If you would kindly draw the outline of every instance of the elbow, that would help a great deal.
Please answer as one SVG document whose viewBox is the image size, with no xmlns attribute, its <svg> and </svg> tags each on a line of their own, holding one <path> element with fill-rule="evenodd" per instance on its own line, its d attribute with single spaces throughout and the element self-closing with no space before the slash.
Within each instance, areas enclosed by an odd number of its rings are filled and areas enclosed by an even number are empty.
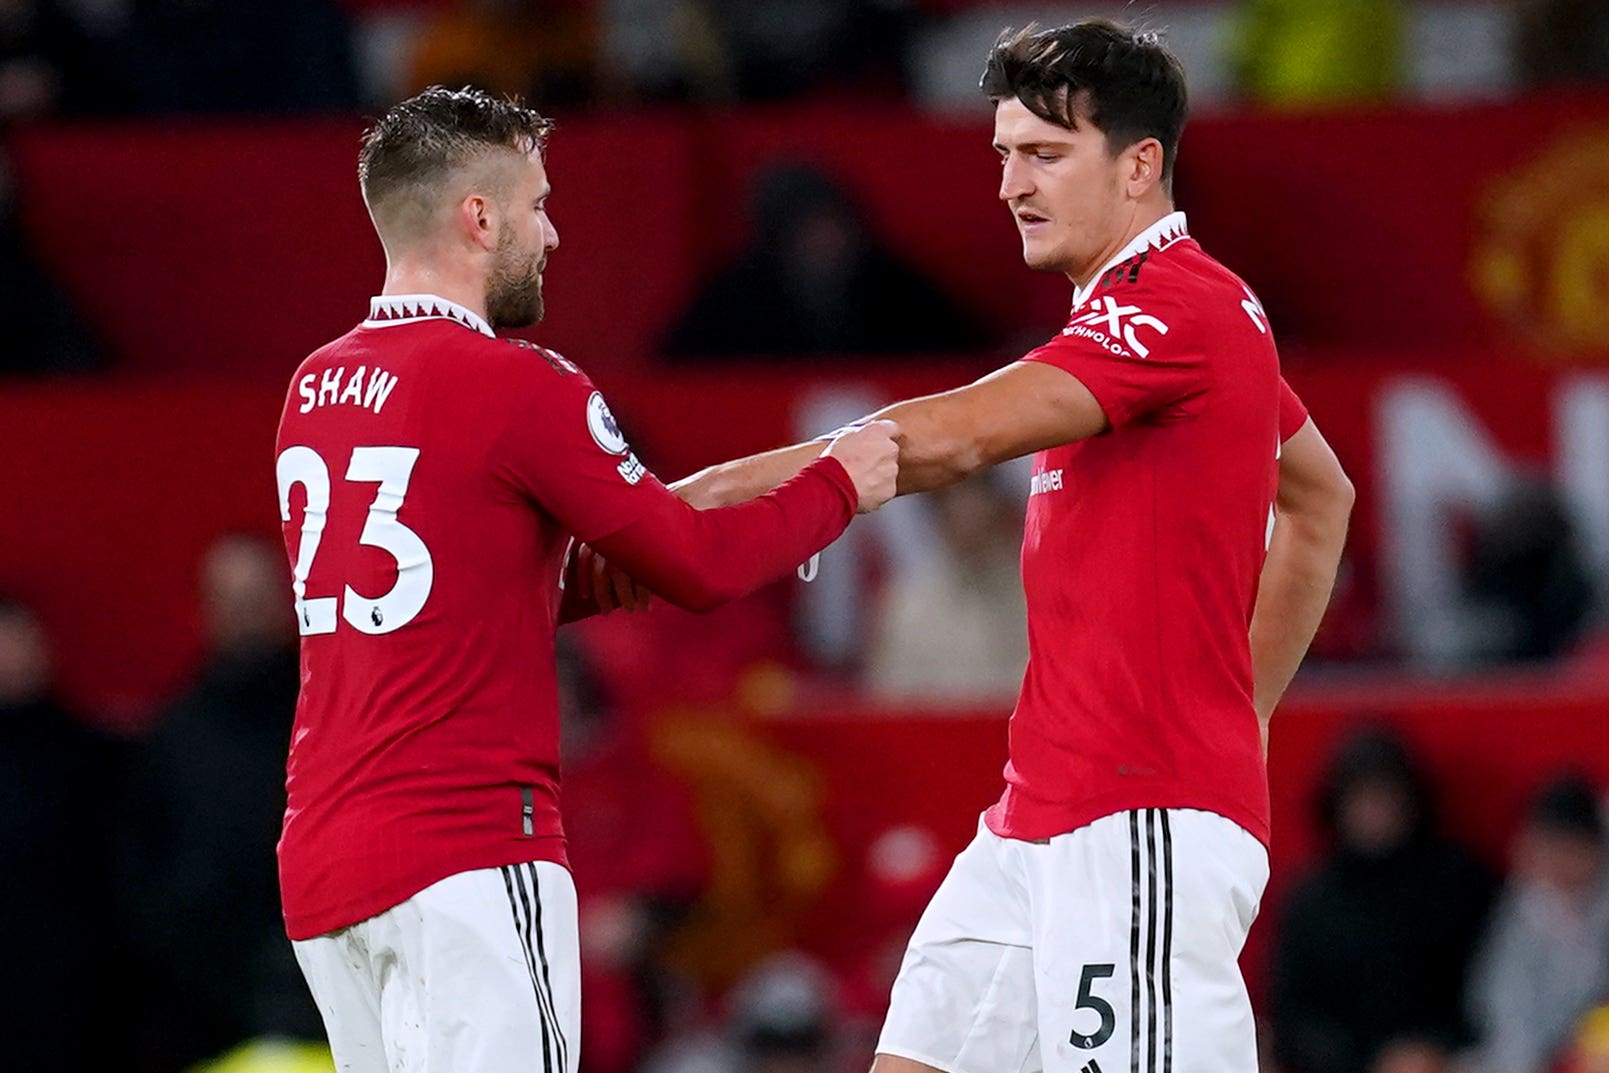
<svg viewBox="0 0 1609 1073">
<path fill-rule="evenodd" d="M 1348 483 L 1344 491 L 1340 488 L 1306 519 L 1305 527 L 1309 532 L 1313 541 L 1338 558 L 1344 549 L 1349 529 L 1351 512 L 1355 494 Z"/>
<path fill-rule="evenodd" d="M 1319 486 L 1309 486 L 1301 496 L 1279 501 L 1276 505 L 1276 515 L 1280 525 L 1288 525 L 1295 538 L 1303 544 L 1318 549 L 1331 549 L 1336 556 L 1344 546 L 1356 497 L 1355 487 L 1345 475 L 1338 472 Z"/>
<path fill-rule="evenodd" d="M 1331 496 L 1339 513 L 1343 516 L 1349 516 L 1356 500 L 1356 487 L 1344 471 L 1338 468 L 1332 480 Z"/>
<path fill-rule="evenodd" d="M 1335 466 L 1327 472 L 1299 484 L 1289 491 L 1283 486 L 1276 502 L 1276 513 L 1314 535 L 1334 534 L 1344 537 L 1356 499 L 1356 487 L 1339 466 Z"/>
<path fill-rule="evenodd" d="M 1302 512 L 1304 528 L 1308 529 L 1315 538 L 1326 544 L 1338 546 L 1344 545 L 1356 496 L 1355 488 L 1348 478 L 1338 473 L 1335 479 L 1328 483 L 1321 495 L 1315 497 Z"/>
<path fill-rule="evenodd" d="M 1327 497 L 1328 507 L 1327 511 L 1332 527 L 1338 530 L 1343 539 L 1349 524 L 1352 511 L 1356 501 L 1356 488 L 1348 476 L 1342 471 L 1338 469 L 1332 480 Z"/>
</svg>

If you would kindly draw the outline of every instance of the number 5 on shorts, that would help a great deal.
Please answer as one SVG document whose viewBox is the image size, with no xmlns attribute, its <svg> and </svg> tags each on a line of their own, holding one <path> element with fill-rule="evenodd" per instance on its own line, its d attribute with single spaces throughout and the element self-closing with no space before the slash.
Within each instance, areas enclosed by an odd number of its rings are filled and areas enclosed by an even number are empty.
<svg viewBox="0 0 1609 1073">
<path fill-rule="evenodd" d="M 1091 986 L 1097 980 L 1112 977 L 1115 972 L 1115 965 L 1111 963 L 1085 965 L 1082 972 L 1075 1008 L 1093 1010 L 1099 1017 L 1099 1025 L 1094 1033 L 1086 1035 L 1074 1029 L 1070 1034 L 1069 1041 L 1076 1048 L 1088 1050 L 1098 1048 L 1110 1039 L 1116 1027 L 1116 1014 L 1110 1003 L 1092 993 Z"/>
</svg>

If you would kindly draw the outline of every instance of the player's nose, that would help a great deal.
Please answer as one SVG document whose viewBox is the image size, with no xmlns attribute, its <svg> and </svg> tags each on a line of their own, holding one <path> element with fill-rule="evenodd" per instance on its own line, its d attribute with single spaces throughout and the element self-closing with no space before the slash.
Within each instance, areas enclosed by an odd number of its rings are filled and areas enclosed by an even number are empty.
<svg viewBox="0 0 1609 1073">
<path fill-rule="evenodd" d="M 1028 196 L 1033 192 L 1033 187 L 1024 170 L 1013 157 L 1008 157 L 1003 164 L 1001 183 L 998 196 L 1003 201 L 1009 202 L 1017 198 Z"/>
<path fill-rule="evenodd" d="M 544 248 L 549 252 L 551 252 L 559 247 L 560 243 L 559 235 L 555 225 L 549 220 L 544 220 L 543 226 L 544 230 Z"/>
</svg>

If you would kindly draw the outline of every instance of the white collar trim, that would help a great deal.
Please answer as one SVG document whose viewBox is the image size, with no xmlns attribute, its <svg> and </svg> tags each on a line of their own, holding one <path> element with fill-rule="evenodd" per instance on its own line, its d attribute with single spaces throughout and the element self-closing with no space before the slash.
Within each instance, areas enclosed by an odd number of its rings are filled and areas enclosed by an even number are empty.
<svg viewBox="0 0 1609 1073">
<path fill-rule="evenodd" d="M 1076 309 L 1084 304 L 1100 281 L 1112 268 L 1150 248 L 1161 250 L 1182 239 L 1189 237 L 1186 214 L 1181 211 L 1173 211 L 1140 233 L 1091 276 L 1089 283 L 1083 287 L 1075 287 L 1072 308 Z"/>
<path fill-rule="evenodd" d="M 486 336 L 495 338 L 495 332 L 485 319 L 468 308 L 435 295 L 426 294 L 376 296 L 371 299 L 369 318 L 361 324 L 366 328 L 382 328 L 432 319 L 449 319 Z"/>
</svg>

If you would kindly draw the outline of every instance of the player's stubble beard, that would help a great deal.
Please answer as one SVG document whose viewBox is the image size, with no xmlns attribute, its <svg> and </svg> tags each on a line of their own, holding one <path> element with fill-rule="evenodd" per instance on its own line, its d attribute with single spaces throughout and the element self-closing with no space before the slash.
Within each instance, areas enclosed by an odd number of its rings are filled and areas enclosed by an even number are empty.
<svg viewBox="0 0 1609 1073">
<path fill-rule="evenodd" d="M 486 290 L 486 305 L 488 320 L 494 328 L 522 328 L 538 323 L 544 315 L 544 305 L 541 287 L 541 274 L 545 264 L 545 250 L 523 255 L 517 248 L 513 229 L 505 226 L 501 229 Z"/>
</svg>

